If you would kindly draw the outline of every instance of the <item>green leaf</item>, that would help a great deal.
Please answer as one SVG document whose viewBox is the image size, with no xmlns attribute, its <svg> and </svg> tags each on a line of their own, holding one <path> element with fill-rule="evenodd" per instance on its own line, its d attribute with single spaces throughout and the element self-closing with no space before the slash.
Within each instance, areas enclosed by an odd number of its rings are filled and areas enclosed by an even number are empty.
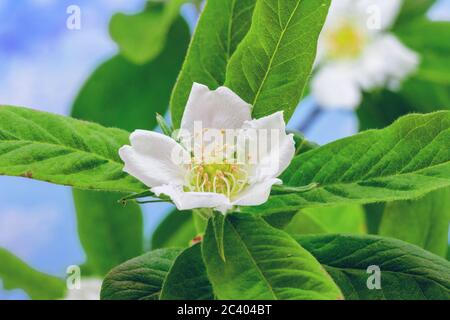
<svg viewBox="0 0 450 320">
<path fill-rule="evenodd" d="M 394 27 L 394 31 L 398 26 L 407 25 L 411 23 L 411 22 L 418 18 L 425 18 L 428 11 L 435 2 L 436 4 L 436 0 L 404 0 L 402 6 L 401 10 Z"/>
<path fill-rule="evenodd" d="M 129 203 L 124 207 L 116 201 L 121 196 L 115 193 L 97 192 L 89 192 L 78 190 L 74 190 L 73 192 L 77 217 L 77 224 L 80 240 L 87 257 L 87 263 L 91 271 L 98 275 L 103 276 L 114 267 L 143 253 L 143 224 L 141 211 L 136 204 Z"/>
<path fill-rule="evenodd" d="M 366 219 L 367 231 L 370 234 L 378 234 L 380 224 L 381 224 L 382 217 L 383 213 L 386 203 L 372 203 L 364 205 L 365 215 Z"/>
<path fill-rule="evenodd" d="M 318 187 L 307 192 L 273 195 L 265 205 L 255 207 L 243 207 L 242 211 L 258 214 L 261 210 L 267 214 L 304 208 L 348 204 L 359 204 L 413 199 L 432 191 L 450 185 L 450 112 L 443 111 L 425 115 L 407 115 L 386 129 L 368 131 L 346 138 L 297 156 L 282 176 L 285 185 L 295 187 L 318 183 Z"/>
<path fill-rule="evenodd" d="M 297 131 L 290 131 L 287 133 L 292 133 L 294 138 L 295 146 L 296 152 L 295 150 L 295 155 L 298 155 L 319 147 L 319 145 L 306 139 L 303 134 Z"/>
<path fill-rule="evenodd" d="M 74 103 L 72 113 L 75 118 L 97 122 L 105 126 L 112 126 L 131 131 L 137 129 L 153 129 L 157 126 L 156 113 L 164 114 L 167 112 L 171 91 L 181 67 L 189 41 L 189 30 L 185 22 L 180 17 L 173 25 L 167 37 L 167 42 L 161 54 L 151 62 L 139 66 L 131 63 L 121 56 L 116 56 L 101 65 L 92 75 L 84 85 Z"/>
<path fill-rule="evenodd" d="M 355 299 L 370 300 L 374 299 L 401 300 L 439 299 L 446 300 L 450 299 L 450 263 L 444 259 L 417 247 L 398 240 L 373 236 L 324 235 L 322 236 L 301 236 L 296 238 L 302 246 L 312 254 L 327 270 L 344 293 L 345 298 L 351 300 Z M 368 266 L 378 266 L 381 271 L 381 289 L 369 290 L 367 284 L 368 279 L 371 274 L 367 272 Z"/>
<path fill-rule="evenodd" d="M 64 297 L 66 290 L 65 282 L 61 279 L 40 272 L 34 269 L 8 251 L 0 247 L 0 280 L 3 284 L 4 289 L 8 290 L 17 289 L 21 289 L 25 291 L 31 299 L 40 300 L 60 299 Z"/>
<path fill-rule="evenodd" d="M 106 128 L 96 124 L 61 116 L 20 107 L 0 106 L 0 175 L 21 176 L 74 187 L 82 189 L 91 189 L 122 192 L 140 192 L 147 188 L 144 185 L 122 171 L 123 164 L 118 155 L 119 148 L 128 143 L 129 132 L 113 128 Z"/>
<path fill-rule="evenodd" d="M 214 297 L 211 285 L 207 276 L 201 253 L 201 247 L 199 243 L 186 249 L 177 257 L 165 279 L 160 297 L 160 300 L 213 300 Z"/>
<path fill-rule="evenodd" d="M 151 244 L 152 249 L 176 247 L 183 248 L 187 247 L 192 239 L 197 235 L 191 210 L 189 211 L 183 211 L 173 210 L 158 226 L 152 235 Z"/>
<path fill-rule="evenodd" d="M 172 95 L 171 102 L 171 109 L 172 121 L 175 128 L 179 128 L 184 109 L 186 104 L 193 84 L 195 82 L 206 85 L 211 89 L 215 89 L 224 84 L 225 80 L 226 67 L 231 56 L 249 29 L 252 15 L 256 0 L 208 0 L 200 17 L 182 69 Z"/>
<path fill-rule="evenodd" d="M 176 257 L 181 253 L 182 249 L 169 248 L 171 249 L 159 249 L 145 254 L 130 260 L 113 269 L 106 277 L 102 285 L 101 296 L 101 300 L 158 300 L 162 289 L 163 282 Z"/>
<path fill-rule="evenodd" d="M 132 62 L 138 64 L 143 64 L 149 62 L 160 54 L 165 46 L 170 28 L 178 16 L 181 6 L 186 0 L 171 0 L 163 3 L 148 2 L 144 11 L 134 15 L 127 15 L 122 13 L 118 13 L 113 16 L 110 22 L 110 33 L 113 40 L 118 44 L 121 54 Z"/>
<path fill-rule="evenodd" d="M 446 188 L 431 193 L 416 201 L 403 201 L 388 203 L 384 211 L 379 232 L 380 236 L 386 236 L 396 238 L 419 246 L 438 255 L 445 257 L 446 255 L 448 243 L 448 227 L 450 223 L 450 189 Z"/>
<path fill-rule="evenodd" d="M 226 261 L 224 250 L 224 233 L 225 221 L 225 217 L 226 216 L 221 213 L 217 212 L 215 212 L 212 218 L 212 224 L 215 237 L 215 240 L 217 244 L 217 248 L 219 255 L 224 262 Z"/>
<path fill-rule="evenodd" d="M 228 215 L 225 222 L 224 237 L 224 244 L 226 263 L 222 260 L 218 252 L 212 224 L 210 220 L 202 245 L 202 251 L 208 275 L 213 287 L 215 295 L 220 299 L 258 299 L 262 300 L 273 299 L 341 299 L 341 294 L 338 288 L 316 260 L 287 234 L 280 230 L 272 228 L 263 219 L 245 215 L 240 214 L 236 215 Z"/>
<path fill-rule="evenodd" d="M 225 85 L 234 91 L 242 98 L 253 106 L 253 117 L 258 118 L 283 110 L 285 114 L 285 119 L 289 119 L 301 99 L 305 87 L 308 81 L 316 54 L 318 38 L 326 18 L 331 0 L 266 0 L 257 2 L 250 29 L 232 57 L 227 68 Z"/>
<path fill-rule="evenodd" d="M 365 233 L 365 221 L 364 212 L 361 206 L 357 205 L 346 205 L 348 206 L 328 207 L 324 207 L 304 209 L 299 212 L 287 226 L 284 230 L 290 234 L 311 234 L 334 233 L 344 233 L 361 234 Z"/>
</svg>

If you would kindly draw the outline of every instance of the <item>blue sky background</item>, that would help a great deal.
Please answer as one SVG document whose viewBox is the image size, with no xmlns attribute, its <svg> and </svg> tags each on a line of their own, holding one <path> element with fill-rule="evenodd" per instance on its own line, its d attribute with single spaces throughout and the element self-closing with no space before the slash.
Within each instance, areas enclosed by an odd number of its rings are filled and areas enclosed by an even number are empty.
<svg viewBox="0 0 450 320">
<path fill-rule="evenodd" d="M 118 11 L 127 12 L 135 12 L 143 7 L 145 0 L 69 0 L 0 0 L 0 104 L 19 105 L 66 115 L 69 113 L 72 102 L 81 86 L 98 64 L 117 52 L 117 48 L 108 35 L 108 22 L 112 14 Z M 83 263 L 85 257 L 77 236 L 75 215 L 70 188 L 26 179 L 0 176 L 0 247 L 6 248 L 37 269 L 64 278 L 67 265 Z M 355 133 L 357 129 L 357 119 L 351 112 L 335 111 L 321 114 L 306 132 L 307 138 L 322 144 Z M 170 208 L 168 205 L 151 205 L 144 206 L 145 229 L 147 237 Z M 74 4 L 80 6 L 82 17 L 82 30 L 71 31 L 66 28 L 66 7 Z M 296 127 L 304 125 L 301 120 L 306 118 L 312 108 L 312 102 L 307 100 L 294 117 L 291 125 Z M 450 19 L 450 0 L 443 0 L 433 11 L 433 16 L 442 19 Z M 0 299 L 19 299 L 28 297 L 21 290 L 3 291 L 0 279 Z M 182 11 L 193 24 L 195 18 L 191 9 L 187 7 Z"/>
</svg>

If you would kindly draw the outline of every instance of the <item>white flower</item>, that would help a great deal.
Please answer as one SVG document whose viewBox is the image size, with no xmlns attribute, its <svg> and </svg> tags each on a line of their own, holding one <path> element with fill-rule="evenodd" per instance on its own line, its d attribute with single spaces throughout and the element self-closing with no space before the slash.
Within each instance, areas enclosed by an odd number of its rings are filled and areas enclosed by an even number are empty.
<svg viewBox="0 0 450 320">
<path fill-rule="evenodd" d="M 312 93 L 320 106 L 330 109 L 342 108 L 355 109 L 362 101 L 362 92 L 377 88 L 386 87 L 392 90 L 398 89 L 402 80 L 416 70 L 419 60 L 419 56 L 400 42 L 395 36 L 387 31 L 395 22 L 402 4 L 402 0 L 333 0 L 327 20 L 319 40 L 318 57 L 316 63 L 316 72 L 312 81 Z"/>
<path fill-rule="evenodd" d="M 100 300 L 100 295 L 102 283 L 100 279 L 93 278 L 84 279 L 80 280 L 80 287 L 76 288 L 68 289 L 66 296 L 63 300 Z"/>
<path fill-rule="evenodd" d="M 283 113 L 279 112 L 253 121 L 251 115 L 251 106 L 226 87 L 221 87 L 211 92 L 206 86 L 194 83 L 181 123 L 181 133 L 172 138 L 155 132 L 138 130 L 130 135 L 131 146 L 124 146 L 118 152 L 125 164 L 124 171 L 135 177 L 151 188 L 157 196 L 168 195 L 180 211 L 197 208 L 212 208 L 225 213 L 234 206 L 250 206 L 259 205 L 267 201 L 272 185 L 283 183 L 277 177 L 284 171 L 291 161 L 295 152 L 293 136 L 286 134 Z M 206 145 L 207 138 L 203 137 L 211 132 L 220 132 L 225 142 L 221 144 L 210 143 Z M 253 154 L 243 147 L 256 141 L 258 145 L 257 155 Z M 258 147 L 262 142 L 267 142 L 266 149 Z M 199 123 L 202 127 L 199 133 L 196 127 Z M 201 132 L 201 138 L 197 138 Z"/>
</svg>

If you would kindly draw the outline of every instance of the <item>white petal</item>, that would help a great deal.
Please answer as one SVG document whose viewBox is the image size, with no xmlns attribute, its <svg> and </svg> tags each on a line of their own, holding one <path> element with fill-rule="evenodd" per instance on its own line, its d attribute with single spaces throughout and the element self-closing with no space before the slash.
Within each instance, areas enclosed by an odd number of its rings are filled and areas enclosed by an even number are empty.
<svg viewBox="0 0 450 320">
<path fill-rule="evenodd" d="M 365 17 L 365 21 L 370 24 L 370 18 L 373 17 L 373 19 L 379 19 L 379 30 L 368 30 L 371 31 L 378 31 L 387 29 L 393 25 L 397 18 L 403 3 L 403 0 L 359 0 L 357 6 L 361 17 Z"/>
<path fill-rule="evenodd" d="M 369 90 L 378 87 L 386 86 L 392 83 L 400 82 L 417 68 L 420 60 L 417 54 L 405 46 L 394 36 L 390 34 L 387 34 L 376 38 L 372 44 L 367 47 L 359 63 L 359 67 L 358 80 L 360 84 L 364 89 Z"/>
<path fill-rule="evenodd" d="M 280 184 L 283 182 L 279 179 L 270 179 L 263 181 L 250 186 L 243 192 L 241 193 L 235 201 L 233 201 L 233 205 L 249 206 L 253 206 L 260 205 L 264 203 L 268 200 L 272 186 L 275 184 Z"/>
<path fill-rule="evenodd" d="M 331 63 L 323 66 L 314 76 L 312 82 L 312 94 L 319 105 L 326 109 L 346 109 L 353 110 L 361 103 L 362 97 L 361 89 L 358 85 L 356 72 L 358 72 L 351 63 Z"/>
<path fill-rule="evenodd" d="M 189 210 L 199 208 L 213 208 L 219 211 L 224 212 L 231 209 L 232 205 L 226 196 L 222 194 L 214 193 L 188 192 L 184 192 L 182 186 L 169 184 L 153 188 L 150 190 L 158 196 L 162 194 L 169 196 L 176 206 L 178 210 Z"/>
<path fill-rule="evenodd" d="M 130 135 L 131 146 L 124 146 L 119 150 L 119 154 L 125 165 L 123 170 L 141 181 L 149 187 L 170 183 L 183 184 L 185 173 L 184 164 L 188 163 L 190 159 L 189 154 L 173 139 L 164 135 L 154 132 L 141 130 L 137 130 Z"/>
<path fill-rule="evenodd" d="M 258 135 L 258 156 L 257 154 L 258 160 L 255 166 L 256 174 L 252 175 L 257 178 L 251 182 L 260 181 L 278 176 L 287 168 L 295 154 L 295 143 L 292 134 L 286 134 L 286 126 L 283 115 L 283 112 L 277 112 L 273 114 L 259 119 L 245 122 L 243 128 L 246 132 L 245 134 L 252 136 L 248 132 L 253 129 Z M 261 130 L 266 130 L 267 146 L 261 144 L 264 131 Z M 275 137 L 271 135 L 275 133 Z"/>
<path fill-rule="evenodd" d="M 231 90 L 225 87 L 221 87 L 213 91 L 209 90 L 209 88 L 200 84 L 194 83 L 183 116 L 181 124 L 181 129 L 186 130 L 192 134 L 194 129 L 194 121 L 201 121 L 202 128 L 225 129 L 240 129 L 245 121 L 251 120 L 251 106 L 243 100 Z"/>
</svg>

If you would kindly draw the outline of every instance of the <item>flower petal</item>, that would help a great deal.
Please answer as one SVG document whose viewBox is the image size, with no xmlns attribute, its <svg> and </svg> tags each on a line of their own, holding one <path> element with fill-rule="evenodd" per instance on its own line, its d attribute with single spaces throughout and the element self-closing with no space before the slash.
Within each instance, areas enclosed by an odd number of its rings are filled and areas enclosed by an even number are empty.
<svg viewBox="0 0 450 320">
<path fill-rule="evenodd" d="M 187 210 L 199 208 L 213 208 L 219 210 L 217 211 L 225 212 L 232 207 L 231 203 L 225 195 L 216 193 L 198 192 L 184 192 L 182 186 L 170 184 L 152 188 L 151 191 L 155 193 L 158 197 L 162 194 L 169 196 L 176 206 L 178 210 Z"/>
<path fill-rule="evenodd" d="M 262 182 L 257 183 L 248 187 L 245 191 L 241 193 L 237 199 L 233 201 L 233 205 L 249 206 L 253 206 L 260 205 L 264 203 L 268 200 L 272 186 L 275 184 L 280 184 L 283 182 L 279 179 L 269 179 Z"/>
<path fill-rule="evenodd" d="M 125 165 L 123 170 L 141 181 L 149 187 L 170 183 L 182 184 L 184 180 L 185 172 L 183 164 L 187 164 L 190 159 L 189 154 L 173 139 L 164 135 L 155 132 L 140 130 L 136 130 L 130 136 L 131 146 L 124 146 L 119 150 L 119 154 Z"/>
<path fill-rule="evenodd" d="M 246 122 L 243 127 L 247 135 L 252 136 L 248 132 L 251 130 L 256 130 L 258 135 L 258 160 L 254 168 L 255 170 L 253 177 L 256 178 L 252 182 L 259 182 L 268 178 L 277 177 L 287 168 L 295 154 L 295 142 L 292 134 L 286 134 L 286 126 L 283 115 L 283 112 L 277 112 L 273 114 L 259 119 Z M 262 130 L 266 130 L 267 146 L 263 145 L 264 141 L 260 137 L 264 137 Z M 277 134 L 274 136 L 271 134 Z"/>
<path fill-rule="evenodd" d="M 242 100 L 239 96 L 229 89 L 225 87 L 220 87 L 214 91 L 205 86 L 194 82 L 183 116 L 180 129 L 185 130 L 192 134 L 194 130 L 194 121 L 201 121 L 202 128 L 223 129 L 240 129 L 245 121 L 251 120 L 251 105 Z"/>
<path fill-rule="evenodd" d="M 314 76 L 312 83 L 312 94 L 319 105 L 326 109 L 346 109 L 353 110 L 361 103 L 362 97 L 361 89 L 358 84 L 358 79 L 357 70 L 354 64 L 348 63 L 331 63 L 323 66 Z"/>
</svg>

